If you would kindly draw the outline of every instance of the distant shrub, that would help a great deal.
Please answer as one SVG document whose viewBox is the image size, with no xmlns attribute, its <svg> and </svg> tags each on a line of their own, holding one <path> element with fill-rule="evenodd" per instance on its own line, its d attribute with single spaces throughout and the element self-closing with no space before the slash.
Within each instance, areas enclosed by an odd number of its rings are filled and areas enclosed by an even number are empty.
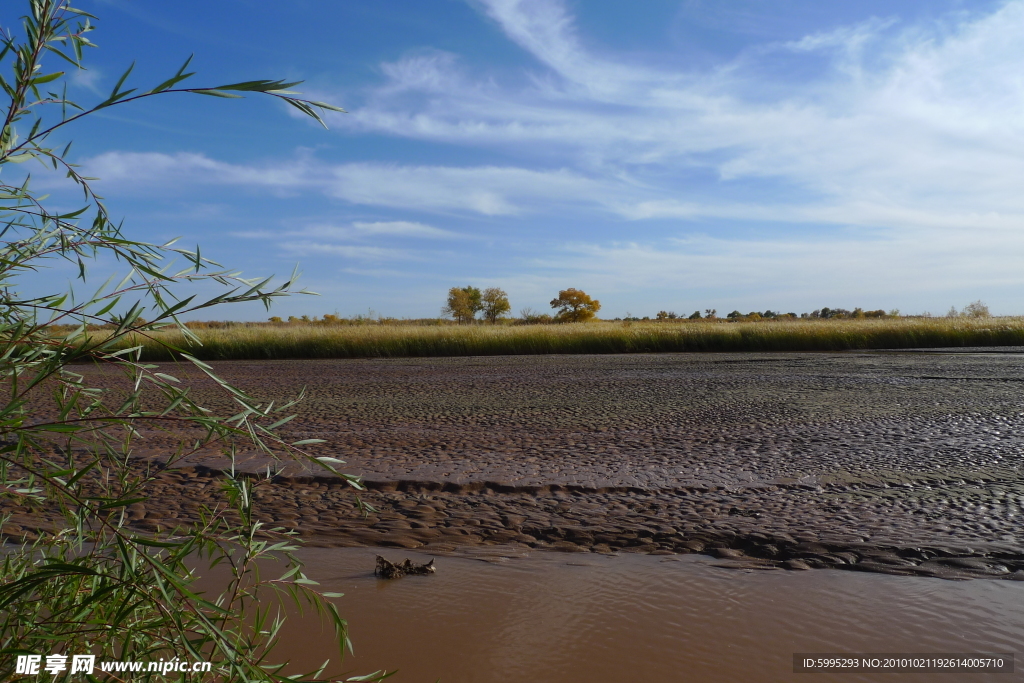
<svg viewBox="0 0 1024 683">
<path fill-rule="evenodd" d="M 963 310 L 963 315 L 967 317 L 980 318 L 987 318 L 991 316 L 988 306 L 980 300 L 978 300 L 967 305 Z"/>
<path fill-rule="evenodd" d="M 524 307 L 520 312 L 519 324 L 533 325 L 538 324 L 548 324 L 554 321 L 551 315 L 545 313 L 541 313 L 529 307 Z"/>
<path fill-rule="evenodd" d="M 824 307 L 819 310 L 813 311 L 809 316 L 813 318 L 832 319 L 852 318 L 853 316 L 852 312 L 841 308 L 834 308 Z"/>
</svg>

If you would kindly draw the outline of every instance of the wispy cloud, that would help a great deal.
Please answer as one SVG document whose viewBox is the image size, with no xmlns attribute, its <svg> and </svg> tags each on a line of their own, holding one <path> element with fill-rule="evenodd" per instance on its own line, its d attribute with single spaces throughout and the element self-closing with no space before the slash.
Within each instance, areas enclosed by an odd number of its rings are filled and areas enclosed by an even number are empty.
<svg viewBox="0 0 1024 683">
<path fill-rule="evenodd" d="M 301 240 L 280 244 L 282 248 L 295 255 L 305 255 L 322 254 L 339 256 L 350 259 L 363 260 L 390 260 L 415 258 L 408 251 L 399 249 L 392 249 L 377 247 L 328 243 Z"/>
<path fill-rule="evenodd" d="M 232 236 L 255 239 L 275 239 L 301 237 L 333 239 L 341 240 L 378 237 L 397 237 L 431 239 L 456 239 L 464 237 L 458 233 L 434 227 L 420 222 L 402 221 L 377 221 L 373 222 L 355 221 L 346 225 L 324 224 L 316 223 L 299 228 L 276 231 L 265 230 L 232 232 Z"/>
<path fill-rule="evenodd" d="M 235 231 L 231 233 L 232 237 L 273 241 L 279 248 L 293 255 L 313 255 L 322 254 L 335 255 L 356 260 L 413 260 L 423 258 L 422 250 L 415 252 L 403 247 L 370 245 L 357 243 L 388 238 L 400 238 L 403 244 L 409 239 L 443 240 L 458 239 L 461 235 L 422 223 L 406 221 L 378 221 L 374 222 L 356 221 L 348 225 L 314 224 L 295 229 Z"/>
<path fill-rule="evenodd" d="M 416 56 L 384 66 L 387 82 L 369 93 L 366 104 L 332 122 L 354 129 L 485 148 L 513 149 L 531 165 L 562 162 L 565 176 L 585 176 L 592 187 L 612 186 L 635 206 L 687 206 L 687 216 L 723 215 L 738 199 L 749 205 L 748 180 L 780 183 L 779 201 L 761 201 L 763 214 L 777 208 L 780 220 L 814 219 L 863 203 L 898 208 L 905 219 L 921 215 L 926 222 L 940 222 L 951 213 L 1024 216 L 1024 195 L 1016 189 L 1024 168 L 1024 80 L 1024 52 L 1019 51 L 1019 36 L 1024 30 L 1024 2 L 1011 1 L 985 16 L 963 14 L 928 26 L 901 26 L 894 17 L 876 18 L 773 47 L 832 61 L 823 78 L 791 81 L 784 73 L 770 74 L 746 56 L 711 71 L 681 73 L 587 48 L 565 3 L 550 0 L 478 0 L 473 3 L 543 67 L 526 85 L 486 73 L 476 75 L 452 55 Z M 493 201 L 493 190 L 480 188 L 476 208 L 487 214 L 509 213 L 511 205 Z M 653 213 L 598 200 L 605 209 L 640 219 Z M 704 171 L 717 176 L 716 198 L 707 197 L 707 184 L 690 181 Z M 403 177 L 403 190 L 432 185 L 413 171 Z M 765 96 L 764 79 L 777 78 Z M 469 188 L 482 185 L 466 177 Z M 804 211 L 791 211 L 795 200 Z"/>
<path fill-rule="evenodd" d="M 382 235 L 438 239 L 451 239 L 461 237 L 457 233 L 416 222 L 404 221 L 390 221 L 360 222 L 356 221 L 351 225 L 358 233 L 366 235 Z"/>
<path fill-rule="evenodd" d="M 248 166 L 218 161 L 199 153 L 182 152 L 171 154 L 152 152 L 134 152 L 110 151 L 80 162 L 88 173 L 99 178 L 103 185 L 114 185 L 127 189 L 158 189 L 165 191 L 180 187 L 210 183 L 244 185 L 262 189 L 269 188 L 293 190 L 317 184 L 315 164 L 306 158 L 270 165 Z"/>
<path fill-rule="evenodd" d="M 101 178 L 100 187 L 115 185 L 124 190 L 171 192 L 176 187 L 222 184 L 281 193 L 314 192 L 355 204 L 438 212 L 461 212 L 493 216 L 521 214 L 541 206 L 603 203 L 618 182 L 593 180 L 583 174 L 564 169 L 536 170 L 514 167 L 484 166 L 476 167 L 424 166 L 371 163 L 328 164 L 306 156 L 282 163 L 248 166 L 218 161 L 198 153 L 160 153 L 108 152 L 82 162 L 87 172 Z M 420 236 L 444 236 L 435 229 L 425 230 L 416 223 L 397 221 L 352 225 L 353 230 L 380 234 L 418 231 Z"/>
<path fill-rule="evenodd" d="M 533 170 L 521 168 L 489 166 L 465 168 L 436 166 L 407 166 L 372 164 L 345 164 L 331 169 L 332 177 L 328 192 L 333 196 L 353 203 L 401 208 L 438 211 L 462 211 L 491 216 L 523 213 L 538 205 L 569 204 L 583 200 L 590 203 L 600 196 L 603 184 L 592 180 L 581 174 L 562 169 L 552 170 Z"/>
<path fill-rule="evenodd" d="M 798 52 L 808 52 L 820 50 L 839 50 L 849 57 L 854 59 L 862 57 L 862 50 L 864 46 L 879 39 L 882 32 L 898 23 L 898 19 L 894 17 L 884 18 L 874 17 L 866 21 L 850 26 L 844 26 L 828 31 L 810 34 L 805 36 L 798 40 L 785 42 L 781 47 Z"/>
<path fill-rule="evenodd" d="M 72 87 L 85 89 L 96 95 L 104 96 L 108 94 L 101 91 L 99 85 L 103 78 L 103 73 L 97 66 L 93 66 L 87 69 L 72 69 L 68 77 L 68 82 Z"/>
<path fill-rule="evenodd" d="M 625 55 L 591 41 L 572 13 L 588 5 L 557 0 L 468 0 L 525 57 L 518 68 L 423 47 L 379 66 L 381 76 L 345 114 L 328 116 L 331 126 L 374 142 L 386 137 L 427 142 L 405 157 L 403 145 L 366 143 L 374 159 L 329 159 L 329 151 L 299 152 L 292 158 L 245 164 L 223 162 L 207 154 L 111 152 L 84 161 L 85 171 L 128 193 L 173 193 L 173 189 L 230 186 L 240 192 L 326 198 L 330 203 L 369 207 L 343 221 L 327 211 L 306 219 L 274 219 L 279 231 L 257 229 L 237 235 L 272 241 L 288 254 L 321 255 L 359 261 L 348 273 L 388 273 L 441 245 L 455 253 L 443 275 L 426 266 L 414 272 L 468 282 L 500 276 L 508 291 L 539 298 L 553 287 L 590 286 L 611 308 L 615 292 L 691 292 L 740 299 L 755 291 L 774 307 L 779 299 L 815 304 L 900 306 L 899 297 L 911 292 L 1004 287 L 1004 302 L 1024 279 L 1014 266 L 1024 254 L 1024 194 L 1018 189 L 1024 173 L 1024 68 L 1024 0 L 1014 0 L 917 24 L 894 15 L 870 18 L 787 40 L 750 44 L 733 58 L 699 69 L 648 52 Z M 415 160 L 424 148 L 438 152 L 434 164 Z M 331 102 L 343 99 L 322 91 L 311 95 Z"/>
<path fill-rule="evenodd" d="M 514 148 L 522 165 L 464 167 L 375 163 L 326 164 L 307 154 L 283 162 L 253 166 L 224 163 L 200 154 L 109 152 L 87 161 L 86 170 L 110 183 L 159 188 L 188 183 L 222 183 L 270 189 L 279 194 L 312 191 L 355 204 L 432 212 L 511 216 L 559 207 L 588 208 L 629 219 L 727 217 L 784 222 L 891 222 L 892 228 L 947 223 L 951 216 L 986 216 L 989 222 L 1005 224 L 1024 219 L 1024 195 L 1016 187 L 1024 172 L 1024 82 L 1015 75 L 1024 71 L 1017 36 L 1024 31 L 1024 1 L 1009 2 L 988 16 L 970 16 L 941 25 L 894 30 L 894 18 L 875 19 L 767 47 L 797 53 L 834 53 L 831 76 L 810 83 L 779 78 L 772 98 L 752 97 L 754 79 L 766 78 L 743 62 L 703 73 L 679 73 L 629 61 L 585 48 L 569 10 L 556 0 L 480 0 L 474 3 L 512 39 L 547 69 L 526 84 L 502 85 L 499 78 L 485 74 L 472 77 L 455 55 L 434 51 L 384 65 L 385 82 L 370 92 L 367 104 L 332 120 L 343 127 L 472 146 Z M 757 199 L 749 193 L 749 182 L 777 183 L 777 191 Z"/>
</svg>

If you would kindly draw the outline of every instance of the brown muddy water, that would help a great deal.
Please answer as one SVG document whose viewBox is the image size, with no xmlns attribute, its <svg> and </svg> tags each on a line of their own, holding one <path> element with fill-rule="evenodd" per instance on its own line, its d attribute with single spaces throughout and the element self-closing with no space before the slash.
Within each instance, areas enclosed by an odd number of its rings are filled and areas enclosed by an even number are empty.
<svg viewBox="0 0 1024 683">
<path fill-rule="evenodd" d="M 499 562 L 387 549 L 361 548 L 329 549 L 307 548 L 301 552 L 310 577 L 320 581 L 324 590 L 345 592 L 337 604 L 350 625 L 356 652 L 346 658 L 344 669 L 353 673 L 399 669 L 395 682 L 490 683 L 528 681 L 560 683 L 600 683 L 606 681 L 877 681 L 1007 681 L 1024 679 L 1019 662 L 1013 673 L 793 673 L 794 652 L 1014 653 L 1024 637 L 1024 583 L 1007 581 L 957 581 L 845 571 L 739 571 L 713 567 L 711 558 L 692 555 L 671 556 L 571 554 L 543 551 Z M 331 655 L 330 636 L 310 617 L 293 622 L 279 652 L 309 670 Z M 436 558 L 437 574 L 387 581 L 373 578 L 374 555 L 380 553 L 394 560 Z"/>
</svg>

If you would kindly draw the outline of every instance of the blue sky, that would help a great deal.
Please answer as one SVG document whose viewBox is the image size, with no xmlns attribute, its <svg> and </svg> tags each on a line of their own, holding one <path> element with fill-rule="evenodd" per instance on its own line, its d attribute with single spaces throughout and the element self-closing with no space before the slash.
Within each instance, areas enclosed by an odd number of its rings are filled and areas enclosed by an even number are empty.
<svg viewBox="0 0 1024 683">
<path fill-rule="evenodd" d="M 315 2 L 83 0 L 81 6 L 100 17 L 86 73 L 74 76 L 71 90 L 82 102 L 100 98 L 134 59 L 136 85 L 155 85 L 194 52 L 195 86 L 259 78 L 302 79 L 304 93 L 346 108 L 323 129 L 266 97 L 235 101 L 178 95 L 113 109 L 69 131 L 75 158 L 91 174 L 130 235 L 155 241 L 177 236 L 248 275 L 286 275 L 299 262 L 303 285 L 322 294 L 278 302 L 275 315 L 376 313 L 400 317 L 436 317 L 451 286 L 503 287 L 514 308 L 544 310 L 560 288 L 577 287 L 602 300 L 602 317 L 716 309 L 807 311 L 824 306 L 941 313 L 980 298 L 999 314 L 1023 313 L 1024 257 L 1024 2 L 731 0 L 644 1 L 474 0 Z M 241 307 L 202 317 L 264 319 L 263 309 Z M 10 2 L 0 13 L 6 26 L 14 15 Z"/>
</svg>

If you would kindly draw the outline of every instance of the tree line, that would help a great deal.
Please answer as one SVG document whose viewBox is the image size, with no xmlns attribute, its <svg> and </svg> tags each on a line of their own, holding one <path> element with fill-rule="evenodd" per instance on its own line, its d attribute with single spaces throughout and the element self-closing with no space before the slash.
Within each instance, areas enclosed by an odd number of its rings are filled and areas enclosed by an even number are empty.
<svg viewBox="0 0 1024 683">
<path fill-rule="evenodd" d="M 666 322 L 677 321 L 742 322 L 800 320 L 877 319 L 904 317 L 898 309 L 886 311 L 882 309 L 868 310 L 859 307 L 852 309 L 823 307 L 809 312 L 799 313 L 768 310 L 743 313 L 737 309 L 720 318 L 716 309 L 698 310 L 689 315 L 680 315 L 673 311 L 660 310 L 655 316 L 635 316 L 628 314 L 608 320 L 630 322 Z M 480 289 L 469 286 L 451 288 L 442 313 L 460 325 L 483 321 L 493 324 L 507 318 L 511 308 L 507 293 L 499 288 Z M 529 307 L 522 308 L 516 321 L 519 325 L 593 321 L 602 304 L 581 290 L 571 288 L 561 291 L 549 304 L 558 312 L 554 315 L 539 312 Z M 322 318 L 307 315 L 269 318 L 267 322 L 277 325 L 325 325 L 414 324 L 428 325 L 445 324 L 445 320 L 434 318 L 413 319 L 379 316 L 371 310 L 367 313 L 345 318 L 336 314 L 324 314 Z M 952 307 L 945 317 L 991 317 L 988 306 L 979 300 L 959 309 Z M 226 321 L 194 321 L 183 324 L 192 329 L 219 329 L 240 326 L 258 326 L 265 323 L 257 323 Z M 111 329 L 117 325 L 89 325 L 89 330 Z M 925 312 L 915 316 L 929 318 L 933 315 Z M 53 331 L 61 331 L 61 326 L 52 326 Z"/>
<path fill-rule="evenodd" d="M 899 317 L 899 310 L 886 311 L 881 309 L 875 310 L 865 310 L 858 307 L 852 311 L 845 309 L 824 307 L 810 312 L 801 313 L 774 311 L 770 309 L 763 311 L 752 311 L 745 314 L 738 310 L 734 310 L 726 315 L 725 319 L 729 321 L 784 320 L 809 319 L 845 319 L 888 318 Z M 659 311 L 653 320 L 658 321 L 681 320 L 721 320 L 716 309 L 705 309 L 703 315 L 699 309 L 688 316 L 665 310 Z M 633 321 L 648 321 L 652 319 L 647 316 L 640 318 L 628 315 L 622 320 Z"/>
<path fill-rule="evenodd" d="M 881 319 L 902 317 L 899 308 L 886 311 L 882 309 L 868 310 L 858 307 L 852 309 L 823 307 L 809 312 L 800 313 L 766 310 L 762 312 L 752 311 L 745 314 L 738 310 L 728 313 L 723 319 L 734 322 L 746 322 L 764 320 L 775 320 L 820 319 L 824 320 L 845 319 Z M 649 316 L 637 317 L 628 314 L 620 320 L 629 321 L 722 320 L 717 314 L 716 309 L 705 309 L 703 314 L 698 310 L 687 316 L 664 310 L 659 311 L 653 319 Z M 989 307 L 979 299 L 959 310 L 954 306 L 946 313 L 944 317 L 991 318 Z M 933 317 L 931 313 L 925 312 L 917 316 L 928 318 Z"/>
<path fill-rule="evenodd" d="M 446 304 L 442 309 L 442 313 L 453 318 L 461 324 L 474 322 L 478 313 L 482 313 L 482 319 L 494 325 L 512 309 L 506 292 L 499 288 L 489 288 L 482 290 L 472 286 L 453 287 L 449 290 Z M 601 306 L 600 302 L 576 287 L 559 291 L 557 298 L 551 299 L 550 306 L 558 311 L 554 317 L 537 315 L 530 309 L 523 309 L 522 316 L 525 321 L 535 319 L 539 322 L 585 322 L 594 318 Z"/>
</svg>

